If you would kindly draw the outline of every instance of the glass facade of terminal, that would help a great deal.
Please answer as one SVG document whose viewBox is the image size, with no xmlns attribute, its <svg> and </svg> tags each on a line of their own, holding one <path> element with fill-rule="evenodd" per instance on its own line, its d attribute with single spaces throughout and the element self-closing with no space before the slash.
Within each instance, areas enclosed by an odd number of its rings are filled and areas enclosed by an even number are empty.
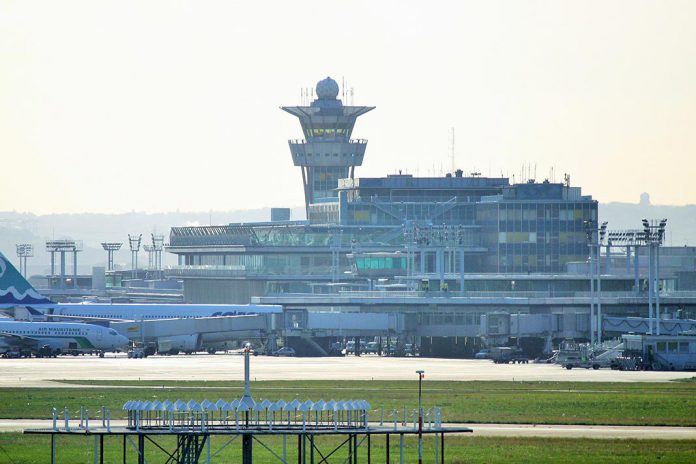
<svg viewBox="0 0 696 464">
<path fill-rule="evenodd" d="M 390 277 L 405 276 L 408 266 L 404 257 L 389 256 L 388 253 L 411 252 L 410 275 L 438 273 L 438 249 L 443 248 L 443 273 L 460 273 L 459 251 L 464 254 L 465 270 L 471 273 L 564 273 L 567 263 L 587 260 L 588 252 L 584 221 L 597 219 L 597 202 L 586 196 L 582 196 L 579 188 L 550 183 L 510 185 L 506 179 L 451 177 L 419 179 L 408 176 L 390 176 L 385 178 L 363 179 L 345 179 L 339 184 L 337 201 L 313 205 L 312 221 L 288 221 L 206 227 L 178 227 L 171 230 L 169 251 L 179 254 L 179 266 L 202 269 L 239 276 L 295 279 L 292 288 L 297 288 L 297 277 L 306 277 L 306 290 L 317 282 L 332 280 L 350 281 L 388 269 Z M 437 235 L 451 234 L 449 243 L 413 242 L 407 235 L 407 227 L 430 229 Z"/>
</svg>

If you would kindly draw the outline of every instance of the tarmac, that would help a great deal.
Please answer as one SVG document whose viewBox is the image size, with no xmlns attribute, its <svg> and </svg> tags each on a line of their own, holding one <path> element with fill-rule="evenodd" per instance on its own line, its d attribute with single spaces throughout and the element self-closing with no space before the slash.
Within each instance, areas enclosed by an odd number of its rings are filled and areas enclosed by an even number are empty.
<svg viewBox="0 0 696 464">
<path fill-rule="evenodd" d="M 568 370 L 554 364 L 521 364 L 499 365 L 487 360 L 469 360 L 410 357 L 398 358 L 365 355 L 328 358 L 281 358 L 265 356 L 252 357 L 251 374 L 254 380 L 413 380 L 417 369 L 424 369 L 427 380 L 473 381 L 546 381 L 601 382 L 659 382 L 696 376 L 694 372 L 626 371 L 579 369 Z M 0 359 L 0 387 L 71 387 L 55 380 L 85 381 L 94 380 L 143 381 L 147 380 L 214 381 L 218 380 L 241 381 L 243 376 L 243 357 L 235 354 L 203 354 L 168 356 L 152 356 L 145 359 L 128 359 L 124 354 L 108 355 L 104 358 L 93 356 L 63 356 L 56 358 Z"/>
</svg>

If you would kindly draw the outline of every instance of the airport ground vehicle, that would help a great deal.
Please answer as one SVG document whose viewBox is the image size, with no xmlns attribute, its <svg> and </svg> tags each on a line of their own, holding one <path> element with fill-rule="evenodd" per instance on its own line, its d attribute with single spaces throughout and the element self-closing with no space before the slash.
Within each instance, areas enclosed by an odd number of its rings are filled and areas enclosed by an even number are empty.
<svg viewBox="0 0 696 464">
<path fill-rule="evenodd" d="M 292 357 L 296 356 L 296 353 L 294 349 L 290 347 L 283 347 L 273 352 L 272 351 L 272 355 L 277 357 L 280 356 Z"/>
<path fill-rule="evenodd" d="M 12 351 L 7 351 L 1 355 L 2 358 L 15 359 L 23 357 L 24 355 L 22 352 L 14 350 L 10 350 Z"/>
<path fill-rule="evenodd" d="M 146 357 L 147 357 L 145 351 L 139 348 L 132 348 L 128 353 L 128 358 L 135 359 L 142 359 Z"/>
<path fill-rule="evenodd" d="M 490 359 L 492 359 L 494 363 L 499 364 L 507 364 L 511 363 L 526 364 L 529 362 L 529 358 L 523 354 L 520 350 L 510 347 L 495 347 L 490 349 Z"/>
<path fill-rule="evenodd" d="M 490 351 L 487 349 L 483 349 L 475 354 L 474 358 L 477 359 L 488 359 L 490 356 Z"/>
<path fill-rule="evenodd" d="M 375 354 L 378 352 L 379 344 L 376 342 L 370 342 L 365 345 L 363 352 L 369 354 Z"/>
</svg>

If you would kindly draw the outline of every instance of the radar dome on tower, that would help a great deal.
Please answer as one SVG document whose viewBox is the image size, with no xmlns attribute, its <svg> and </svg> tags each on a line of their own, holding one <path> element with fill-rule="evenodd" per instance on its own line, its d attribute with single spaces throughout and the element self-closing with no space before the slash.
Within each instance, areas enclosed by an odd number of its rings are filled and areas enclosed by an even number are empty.
<svg viewBox="0 0 696 464">
<path fill-rule="evenodd" d="M 325 78 L 317 83 L 316 88 L 316 94 L 319 99 L 335 99 L 338 95 L 339 91 L 339 87 L 336 81 L 329 77 Z"/>
</svg>

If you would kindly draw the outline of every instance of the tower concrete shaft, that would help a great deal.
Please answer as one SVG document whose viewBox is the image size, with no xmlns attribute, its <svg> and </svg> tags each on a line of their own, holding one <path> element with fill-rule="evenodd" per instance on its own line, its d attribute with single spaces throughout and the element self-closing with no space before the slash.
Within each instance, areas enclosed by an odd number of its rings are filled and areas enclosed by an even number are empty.
<svg viewBox="0 0 696 464">
<path fill-rule="evenodd" d="M 358 117 L 375 108 L 367 106 L 344 106 L 341 100 L 336 98 L 339 92 L 338 84 L 332 79 L 328 77 L 318 83 L 316 87 L 317 98 L 308 106 L 288 106 L 281 109 L 299 118 L 305 139 L 288 141 L 294 165 L 301 167 L 307 217 L 309 218 L 309 206 L 314 203 L 330 201 L 336 198 L 339 179 L 354 178 L 355 167 L 362 164 L 368 140 L 358 139 L 351 139 L 353 128 Z"/>
</svg>

